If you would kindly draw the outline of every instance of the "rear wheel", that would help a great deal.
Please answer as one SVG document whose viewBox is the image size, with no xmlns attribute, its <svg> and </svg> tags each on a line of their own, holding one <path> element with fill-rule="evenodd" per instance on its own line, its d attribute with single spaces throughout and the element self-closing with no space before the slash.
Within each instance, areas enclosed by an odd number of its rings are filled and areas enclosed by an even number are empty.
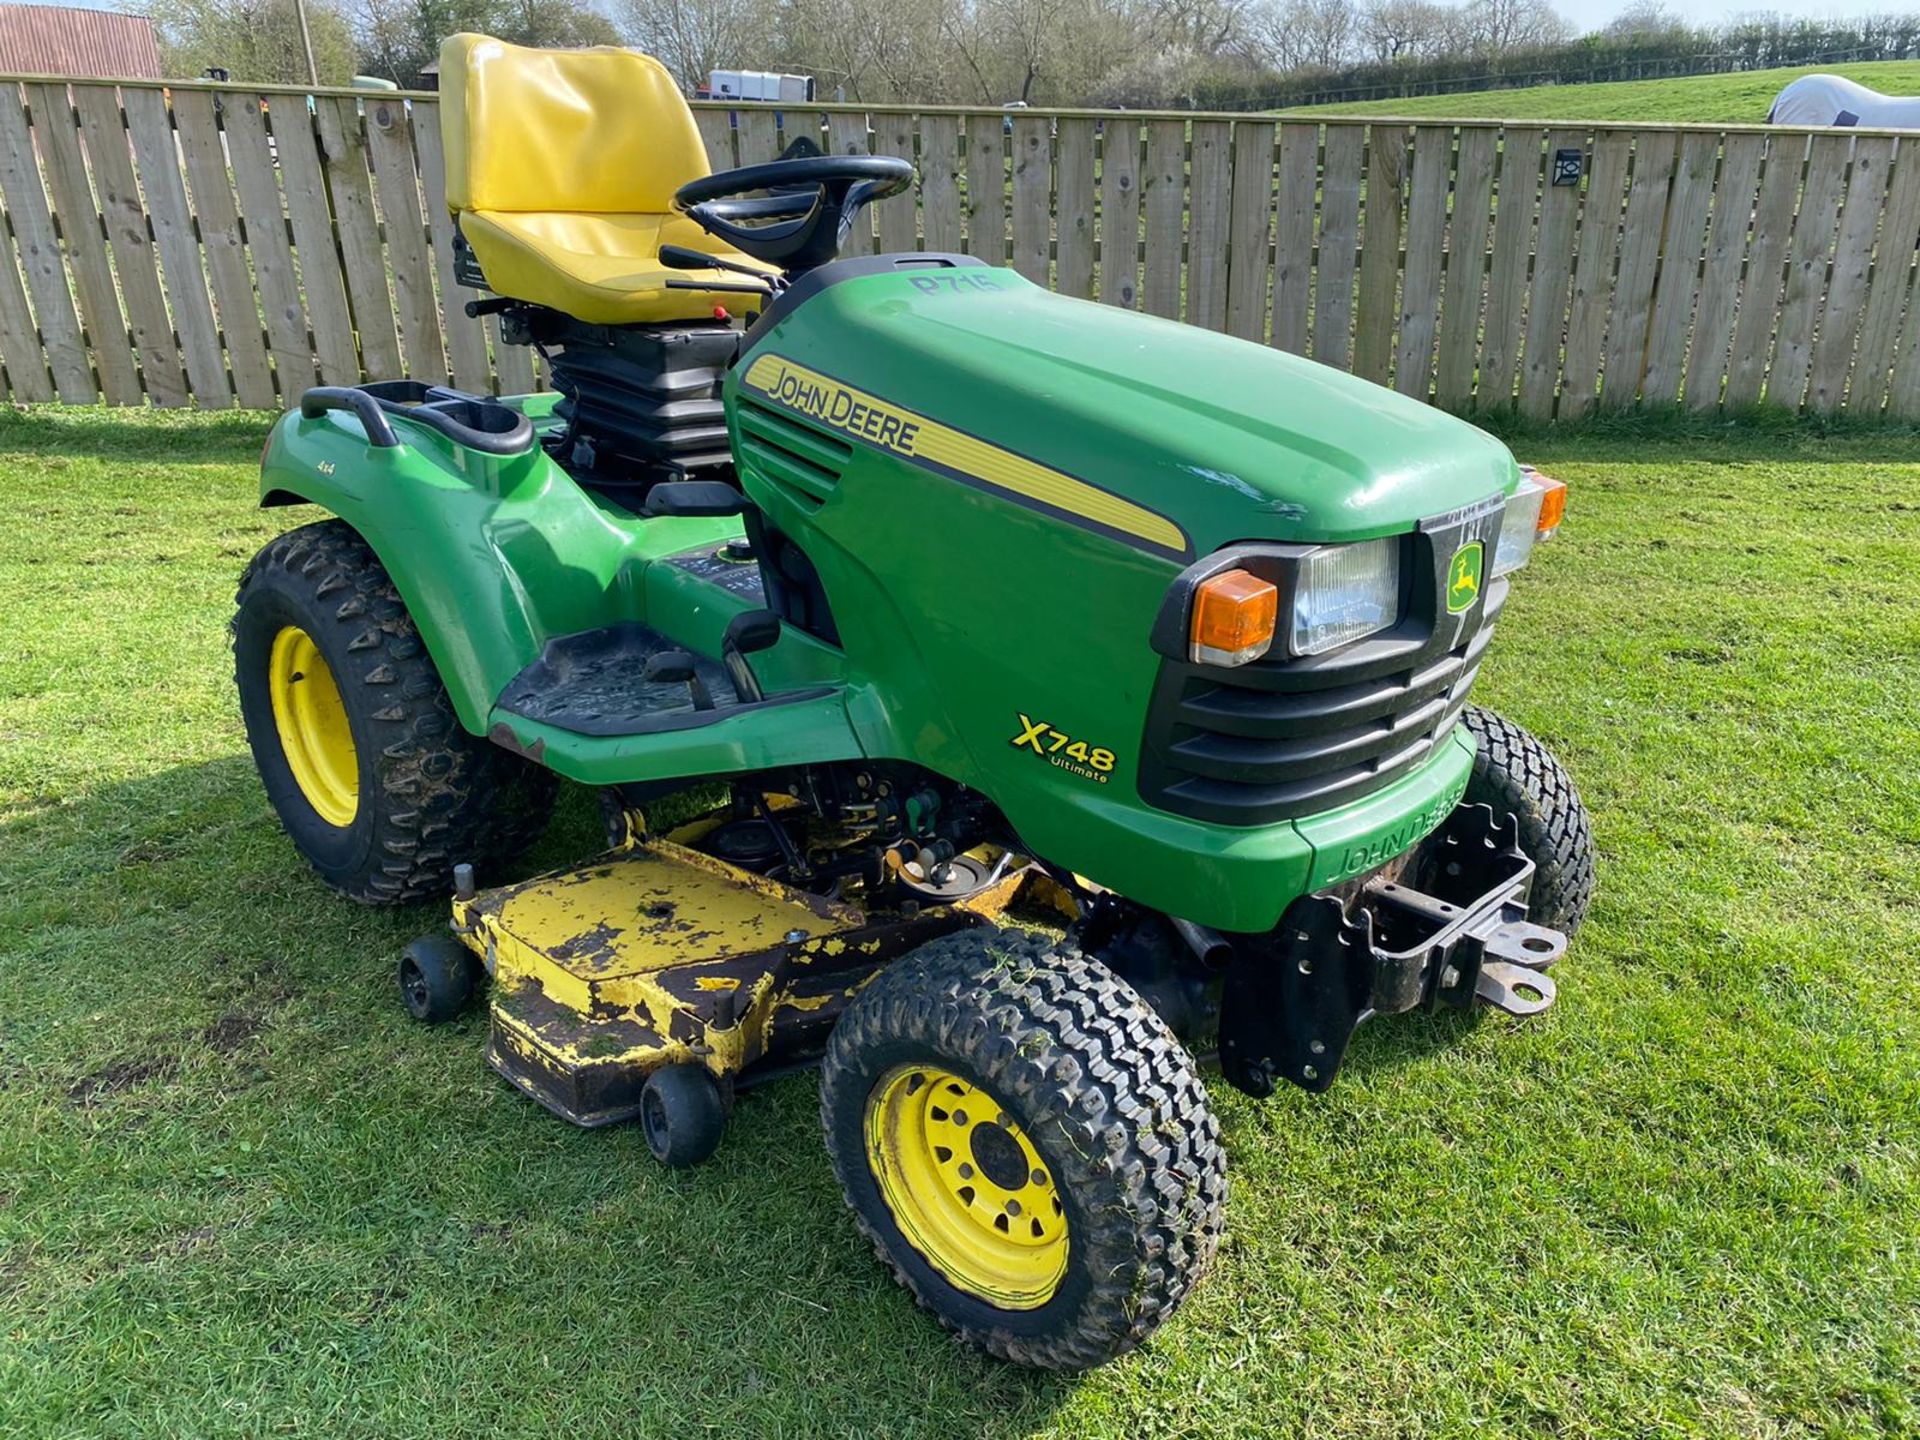
<svg viewBox="0 0 1920 1440">
<path fill-rule="evenodd" d="M 472 862 L 484 872 L 510 862 L 540 834 L 555 801 L 554 775 L 465 732 L 453 713 L 451 701 L 388 574 L 365 542 L 347 525 L 335 519 L 291 531 L 267 545 L 247 568 L 239 588 L 233 634 L 237 684 L 249 742 L 270 800 L 294 845 L 329 885 L 366 904 L 395 904 L 443 894 L 455 862 Z"/>
<path fill-rule="evenodd" d="M 855 1000 L 834 1031 L 823 1068 L 822 1118 L 828 1152 L 859 1225 L 902 1284 L 941 1321 L 984 1350 L 1020 1364 L 1073 1371 L 1102 1363 L 1138 1345 L 1171 1315 L 1215 1254 L 1227 1187 L 1219 1133 L 1191 1059 L 1154 1012 L 1105 966 L 1047 938 L 1011 932 L 970 931 L 934 942 L 895 962 Z"/>
<path fill-rule="evenodd" d="M 1489 805 L 1497 814 L 1511 812 L 1518 820 L 1520 849 L 1537 866 L 1529 906 L 1529 919 L 1571 936 L 1581 925 L 1592 897 L 1595 875 L 1595 849 L 1588 815 L 1571 778 L 1543 743 L 1524 729 L 1492 711 L 1468 705 L 1462 721 L 1476 741 L 1476 754 L 1463 801 Z"/>
</svg>

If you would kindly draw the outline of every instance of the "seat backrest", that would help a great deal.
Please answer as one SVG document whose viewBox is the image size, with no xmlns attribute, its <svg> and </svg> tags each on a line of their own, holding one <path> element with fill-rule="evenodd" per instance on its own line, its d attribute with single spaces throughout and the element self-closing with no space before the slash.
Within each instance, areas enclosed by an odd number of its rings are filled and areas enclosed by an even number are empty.
<svg viewBox="0 0 1920 1440">
<path fill-rule="evenodd" d="M 469 33 L 446 38 L 440 52 L 440 104 L 449 209 L 470 210 L 516 212 L 665 213 L 676 188 L 711 172 L 703 143 L 688 106 L 664 65 L 640 52 L 609 47 L 574 50 L 532 49 Z"/>
</svg>

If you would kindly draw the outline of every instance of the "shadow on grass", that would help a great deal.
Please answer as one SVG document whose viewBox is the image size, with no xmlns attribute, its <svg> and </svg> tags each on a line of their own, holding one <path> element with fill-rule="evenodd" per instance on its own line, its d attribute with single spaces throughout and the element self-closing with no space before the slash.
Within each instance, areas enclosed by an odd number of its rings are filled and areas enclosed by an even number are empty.
<svg viewBox="0 0 1920 1440">
<path fill-rule="evenodd" d="M 1547 422 L 1526 419 L 1510 411 L 1467 414 L 1462 417 L 1505 442 L 1524 458 L 1541 453 L 1570 460 L 1628 458 L 1621 452 L 1643 452 L 1651 458 L 1679 448 L 1690 461 L 1708 463 L 1911 463 L 1920 434 L 1920 423 L 1842 416 L 1803 416 L 1765 407 L 1733 414 L 1701 414 L 1672 407 L 1599 414 L 1577 421 Z"/>
<path fill-rule="evenodd" d="M 104 459 L 182 463 L 246 461 L 256 459 L 275 415 L 258 411 L 205 411 L 140 407 L 64 407 L 47 405 L 22 408 L 0 406 L 0 452 L 79 455 Z"/>
</svg>

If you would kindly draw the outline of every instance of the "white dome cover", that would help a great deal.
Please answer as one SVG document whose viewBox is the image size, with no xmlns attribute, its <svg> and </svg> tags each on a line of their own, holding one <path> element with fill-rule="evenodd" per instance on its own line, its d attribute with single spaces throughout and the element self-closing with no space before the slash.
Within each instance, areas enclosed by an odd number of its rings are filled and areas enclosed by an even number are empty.
<svg viewBox="0 0 1920 1440">
<path fill-rule="evenodd" d="M 1837 75 L 1815 74 L 1793 80 L 1778 93 L 1768 115 L 1768 123 L 1798 126 L 1855 126 L 1875 128 L 1920 128 L 1920 98 L 1889 96 Z"/>
</svg>

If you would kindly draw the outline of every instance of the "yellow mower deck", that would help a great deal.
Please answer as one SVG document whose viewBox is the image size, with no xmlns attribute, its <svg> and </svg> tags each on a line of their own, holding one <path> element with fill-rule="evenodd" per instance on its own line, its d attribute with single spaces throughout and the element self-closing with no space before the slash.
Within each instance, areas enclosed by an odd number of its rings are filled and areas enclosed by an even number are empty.
<svg viewBox="0 0 1920 1440">
<path fill-rule="evenodd" d="M 528 1095 L 577 1125 L 598 1126 L 634 1116 L 647 1075 L 663 1065 L 697 1062 L 725 1087 L 755 1065 L 783 1063 L 819 1050 L 846 1003 L 883 965 L 927 940 L 997 916 L 1033 887 L 1054 888 L 1042 872 L 1022 867 L 967 902 L 884 916 L 797 890 L 670 840 L 638 840 L 579 866 L 454 901 L 454 930 L 492 974 L 489 1062 Z M 695 838 L 704 825 L 676 832 L 676 839 Z"/>
</svg>

